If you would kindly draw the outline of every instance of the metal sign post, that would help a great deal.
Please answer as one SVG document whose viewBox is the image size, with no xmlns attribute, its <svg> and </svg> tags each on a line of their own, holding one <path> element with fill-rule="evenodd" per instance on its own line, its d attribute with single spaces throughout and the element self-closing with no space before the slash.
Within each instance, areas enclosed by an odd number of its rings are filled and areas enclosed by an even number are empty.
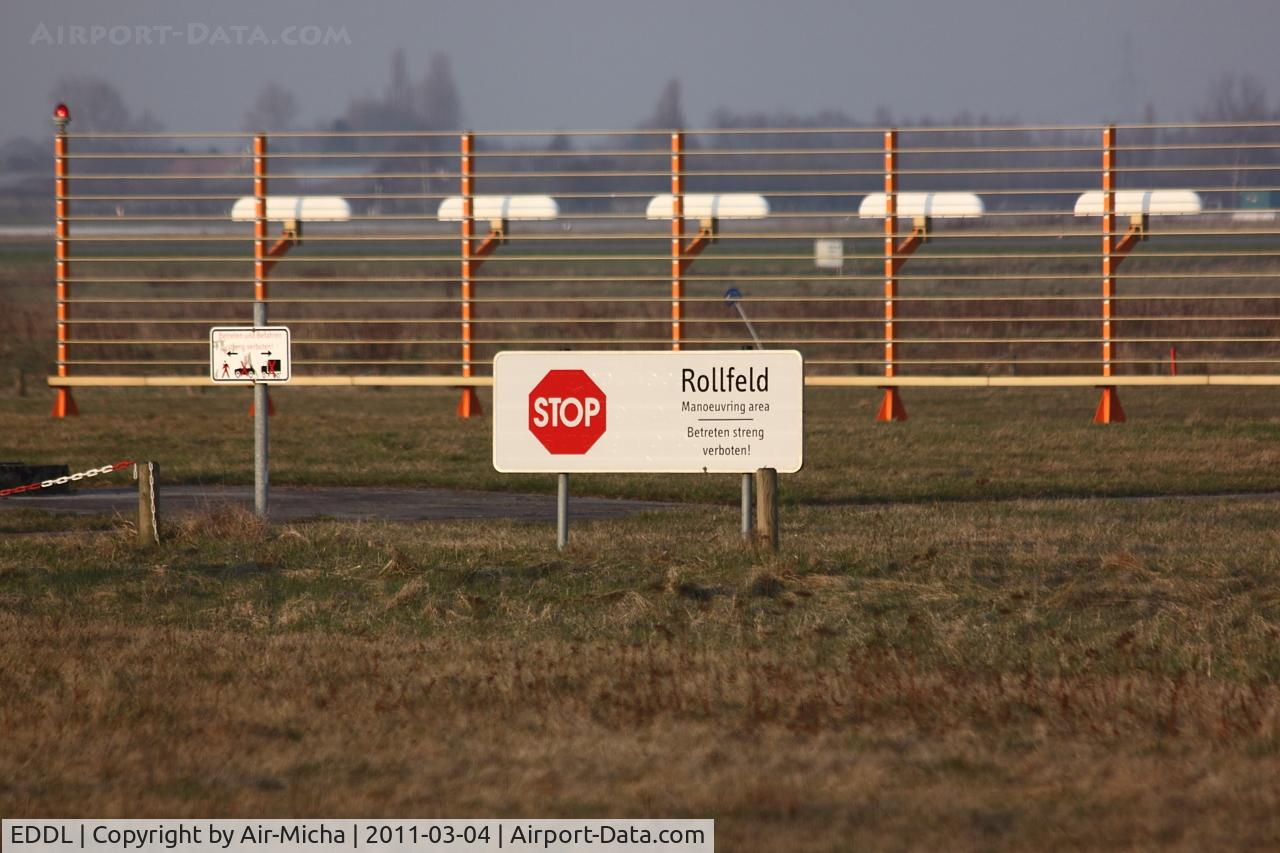
<svg viewBox="0 0 1280 853">
<path fill-rule="evenodd" d="M 255 513 L 265 519 L 268 513 L 269 459 L 268 449 L 269 433 L 268 393 L 266 384 L 254 383 L 254 501 Z"/>
<path fill-rule="evenodd" d="M 557 549 L 562 551 L 567 546 L 568 536 L 568 474 L 560 473 L 558 477 L 557 502 Z"/>
<path fill-rule="evenodd" d="M 287 382 L 291 373 L 290 335 L 287 327 L 265 327 L 266 307 L 264 303 L 255 303 L 255 327 L 218 327 L 210 330 L 210 378 L 216 384 L 252 384 L 254 395 L 254 457 L 255 479 L 254 497 L 255 513 L 265 518 L 268 511 L 268 488 L 269 482 L 268 385 Z"/>
</svg>

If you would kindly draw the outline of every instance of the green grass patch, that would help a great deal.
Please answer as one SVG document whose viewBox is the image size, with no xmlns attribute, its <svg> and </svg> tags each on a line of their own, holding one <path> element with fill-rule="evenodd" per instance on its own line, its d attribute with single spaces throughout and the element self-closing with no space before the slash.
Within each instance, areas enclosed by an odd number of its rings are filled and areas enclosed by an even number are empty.
<svg viewBox="0 0 1280 853">
<path fill-rule="evenodd" d="M 1280 491 L 1280 388 L 1134 388 L 1121 391 L 1131 422 L 1104 428 L 1091 423 L 1095 389 L 940 390 L 910 388 L 905 394 L 910 420 L 887 425 L 873 421 L 876 390 L 810 389 L 806 394 L 806 463 L 802 473 L 782 478 L 784 504 L 827 504 Z M 460 421 L 453 412 L 457 392 L 445 390 L 286 389 L 274 391 L 279 414 L 271 420 L 271 481 L 281 485 L 426 486 L 538 492 L 554 490 L 554 477 L 542 475 L 499 475 L 491 467 L 491 425 L 488 417 Z M 80 418 L 51 420 L 51 395 L 44 391 L 26 397 L 0 396 L 0 421 L 6 430 L 5 456 L 33 463 L 67 463 L 77 470 L 128 458 L 158 461 L 167 482 L 248 484 L 252 482 L 252 429 L 248 392 L 227 390 L 77 389 Z M 726 475 L 650 476 L 584 475 L 574 478 L 574 491 L 583 494 L 731 504 L 737 497 L 737 477 Z"/>
</svg>

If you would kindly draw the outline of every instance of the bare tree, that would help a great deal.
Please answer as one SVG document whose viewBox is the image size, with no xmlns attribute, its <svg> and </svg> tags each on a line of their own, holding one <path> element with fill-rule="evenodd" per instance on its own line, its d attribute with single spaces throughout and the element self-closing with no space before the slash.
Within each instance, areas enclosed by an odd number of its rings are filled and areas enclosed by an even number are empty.
<svg viewBox="0 0 1280 853">
<path fill-rule="evenodd" d="M 419 88 L 419 113 L 425 128 L 431 130 L 452 130 L 460 128 L 462 118 L 461 101 L 448 57 L 440 53 L 432 53 L 428 69 Z"/>
<path fill-rule="evenodd" d="M 403 48 L 398 48 L 392 53 L 390 78 L 384 99 L 387 106 L 394 114 L 408 120 L 416 111 L 414 87 L 409 75 L 406 55 Z"/>
<path fill-rule="evenodd" d="M 1233 141 L 1241 146 L 1235 149 L 1233 156 L 1235 166 L 1240 167 L 1230 173 L 1232 188 L 1247 191 L 1249 187 L 1267 183 L 1268 172 L 1258 170 L 1260 166 L 1271 165 L 1276 158 L 1275 149 L 1246 147 L 1269 141 L 1266 128 L 1246 126 L 1251 122 L 1263 122 L 1271 120 L 1280 114 L 1269 107 L 1264 83 L 1252 75 L 1226 73 L 1211 81 L 1204 106 L 1197 113 L 1197 119 L 1206 122 L 1235 123 L 1245 125 L 1227 130 Z M 1244 204 L 1242 195 L 1233 203 L 1239 206 Z"/>
<path fill-rule="evenodd" d="M 136 117 L 125 103 L 122 95 L 112 83 L 98 76 L 84 75 L 59 78 L 52 91 L 54 102 L 64 103 L 69 106 L 75 129 L 81 132 L 153 132 L 161 129 L 161 124 L 147 111 Z"/>
<path fill-rule="evenodd" d="M 381 96 L 371 95 L 353 99 L 347 106 L 344 116 L 346 126 L 354 130 L 396 131 L 451 130 L 461 127 L 461 101 L 447 56 L 433 53 L 425 76 L 416 84 L 411 81 L 405 51 L 397 50 L 392 54 L 389 81 Z M 410 148 L 424 145 L 428 148 L 437 147 L 444 140 L 399 139 L 377 143 L 382 147 Z"/>
<path fill-rule="evenodd" d="M 1206 122 L 1241 122 L 1269 120 L 1273 114 L 1268 107 L 1265 87 L 1258 78 L 1247 74 L 1241 75 L 1226 73 L 1211 81 L 1204 106 L 1197 113 L 1197 119 Z"/>
<path fill-rule="evenodd" d="M 285 131 L 293 127 L 299 111 L 295 96 L 276 82 L 269 82 L 259 93 L 245 115 L 243 129 L 250 132 L 275 131 Z"/>
<path fill-rule="evenodd" d="M 0 144 L 0 170 L 13 173 L 30 172 L 38 172 L 43 176 L 48 167 L 49 152 L 46 145 L 26 137 L 14 137 Z"/>
<path fill-rule="evenodd" d="M 686 122 L 681 103 L 681 86 L 679 80 L 673 78 L 666 83 L 649 117 L 639 125 L 639 129 L 676 129 L 685 127 Z"/>
</svg>

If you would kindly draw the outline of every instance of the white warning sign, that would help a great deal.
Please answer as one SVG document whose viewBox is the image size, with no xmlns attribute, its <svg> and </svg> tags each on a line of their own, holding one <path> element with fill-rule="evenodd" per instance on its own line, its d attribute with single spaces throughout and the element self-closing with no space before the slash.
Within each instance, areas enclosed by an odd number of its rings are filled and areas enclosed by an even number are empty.
<svg viewBox="0 0 1280 853">
<path fill-rule="evenodd" d="M 709 350 L 670 352 L 570 351 L 500 352 L 494 358 L 493 465 L 499 472 L 574 472 L 743 473 L 769 467 L 788 474 L 799 470 L 803 462 L 804 359 L 797 350 Z"/>
<path fill-rule="evenodd" d="M 216 383 L 250 384 L 257 383 L 284 383 L 290 379 L 290 336 L 288 327 L 215 327 L 210 330 L 210 377 Z"/>
</svg>

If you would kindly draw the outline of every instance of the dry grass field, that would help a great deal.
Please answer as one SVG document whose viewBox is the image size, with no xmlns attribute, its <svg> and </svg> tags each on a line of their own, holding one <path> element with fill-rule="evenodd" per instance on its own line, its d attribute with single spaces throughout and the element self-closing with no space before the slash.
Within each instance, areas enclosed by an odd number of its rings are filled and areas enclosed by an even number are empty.
<svg viewBox="0 0 1280 853">
<path fill-rule="evenodd" d="M 782 551 L 773 556 L 738 540 L 735 477 L 574 477 L 575 493 L 673 499 L 686 505 L 626 519 L 574 524 L 570 549 L 557 554 L 550 526 L 512 522 L 263 524 L 234 506 L 165 520 L 161 547 L 138 550 L 129 518 L 55 516 L 0 498 L 0 815 L 131 816 L 713 816 L 722 850 L 973 849 L 1255 849 L 1280 847 L 1280 539 L 1273 496 L 1280 488 L 1280 389 L 1125 389 L 1130 424 L 1104 428 L 1089 424 L 1096 391 L 907 392 L 908 423 L 874 424 L 875 393 L 816 389 L 807 395 L 806 470 L 782 479 Z M 487 420 L 457 421 L 452 392 L 281 390 L 272 429 L 272 482 L 551 491 L 552 477 L 500 476 L 490 468 Z M 245 483 L 252 480 L 248 392 L 79 391 L 80 419 L 50 421 L 48 392 L 33 381 L 26 397 L 0 391 L 0 458 L 91 467 L 126 458 L 160 461 L 163 482 Z"/>
<path fill-rule="evenodd" d="M 194 815 L 715 816 L 721 849 L 1270 847 L 1280 843 L 1280 605 L 1275 501 L 1262 497 L 1173 497 L 1179 493 L 1277 489 L 1275 392 L 1144 392 L 1126 396 L 1133 423 L 1107 429 L 1088 425 L 1088 393 L 912 394 L 907 424 L 872 424 L 870 394 L 811 393 L 808 469 L 784 480 L 783 551 L 773 557 L 738 541 L 733 478 L 574 478 L 578 490 L 693 500 L 685 509 L 575 526 L 570 550 L 557 555 L 547 526 L 511 523 L 263 525 L 235 508 L 169 520 L 160 549 L 137 551 L 128 519 L 62 517 L 9 506 L 0 511 L 0 731 L 0 813 L 20 814 Z M 288 393 L 273 424 L 279 480 L 550 488 L 551 478 L 500 478 L 487 469 L 488 425 L 454 421 L 446 392 Z M 138 392 L 84 393 L 81 419 L 50 423 L 45 394 L 0 401 L 10 454 L 29 460 L 95 464 L 96 456 L 154 455 L 170 479 L 244 481 L 249 474 L 248 420 L 238 395 Z"/>
</svg>

